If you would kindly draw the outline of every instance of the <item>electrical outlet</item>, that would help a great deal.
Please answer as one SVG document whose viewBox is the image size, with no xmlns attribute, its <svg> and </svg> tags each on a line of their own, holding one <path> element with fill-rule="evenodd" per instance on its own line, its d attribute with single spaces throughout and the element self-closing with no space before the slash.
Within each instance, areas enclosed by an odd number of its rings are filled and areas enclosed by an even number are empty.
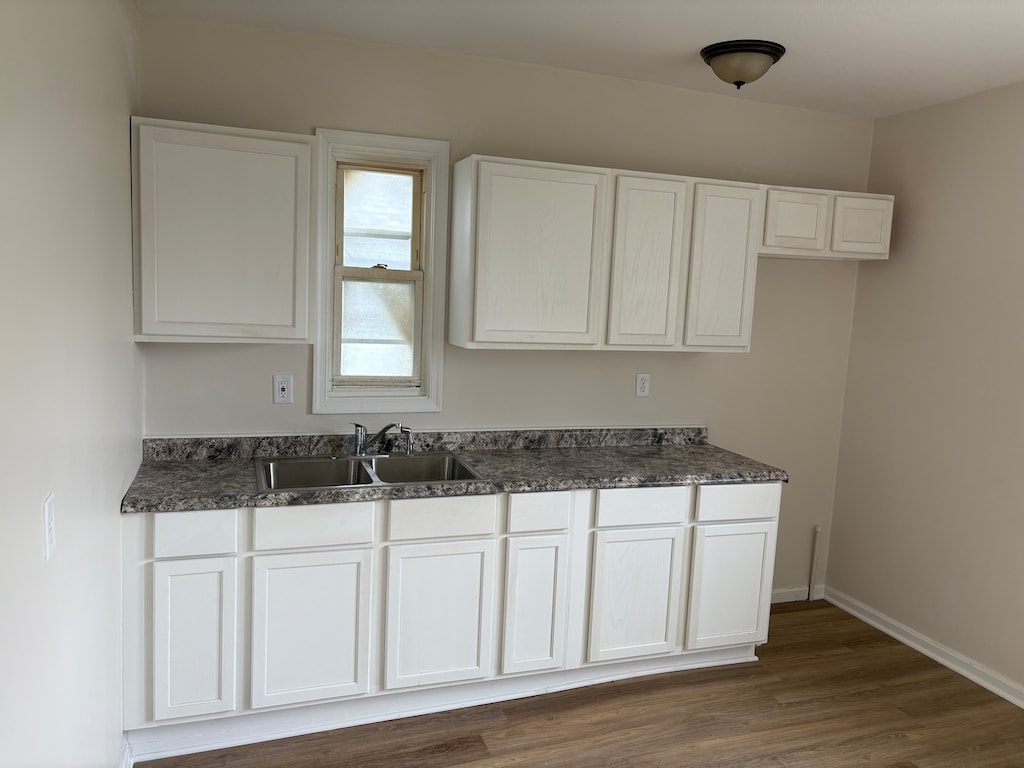
<svg viewBox="0 0 1024 768">
<path fill-rule="evenodd" d="M 649 373 L 639 373 L 636 375 L 635 394 L 636 397 L 648 397 L 650 394 L 650 389 L 651 377 Z"/>
<path fill-rule="evenodd" d="M 273 379 L 274 390 L 273 397 L 273 404 L 293 404 L 293 376 L 290 374 L 274 374 Z"/>
<path fill-rule="evenodd" d="M 55 521 L 55 497 L 53 492 L 49 492 L 43 503 L 44 521 L 44 546 L 45 560 L 49 561 L 56 546 Z"/>
</svg>

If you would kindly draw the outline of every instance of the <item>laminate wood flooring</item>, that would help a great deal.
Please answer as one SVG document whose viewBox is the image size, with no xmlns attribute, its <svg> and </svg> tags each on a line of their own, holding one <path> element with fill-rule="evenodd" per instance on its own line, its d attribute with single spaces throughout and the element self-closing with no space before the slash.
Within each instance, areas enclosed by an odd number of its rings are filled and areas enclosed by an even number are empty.
<svg viewBox="0 0 1024 768">
<path fill-rule="evenodd" d="M 732 768 L 1024 768 L 1024 711 L 827 603 L 822 601 L 781 604 L 773 608 L 769 643 L 759 649 L 760 662 L 666 674 L 465 709 L 139 764 L 141 768 L 524 768 L 686 768 L 692 766 Z"/>
</svg>

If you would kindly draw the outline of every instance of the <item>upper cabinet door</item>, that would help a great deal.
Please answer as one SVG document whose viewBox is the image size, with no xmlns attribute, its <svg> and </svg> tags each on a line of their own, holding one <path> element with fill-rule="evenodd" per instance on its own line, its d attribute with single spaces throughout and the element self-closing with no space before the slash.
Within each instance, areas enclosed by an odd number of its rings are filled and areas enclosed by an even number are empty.
<svg viewBox="0 0 1024 768">
<path fill-rule="evenodd" d="M 744 348 L 749 347 L 756 273 L 757 247 L 763 214 L 763 193 L 757 186 L 732 186 L 698 183 L 695 188 L 695 198 L 691 266 L 685 340 L 687 346 Z"/>
<path fill-rule="evenodd" d="M 472 341 L 541 344 L 597 345 L 603 316 L 602 305 L 606 286 L 608 173 L 600 169 L 587 170 L 566 166 L 524 165 L 481 160 L 478 171 L 475 250 L 476 283 Z"/>
<path fill-rule="evenodd" d="M 614 233 L 612 259 L 612 275 L 607 344 L 612 345 L 675 345 L 680 329 L 680 296 L 684 296 L 688 262 L 685 246 L 687 199 L 687 184 L 683 181 L 624 176 L 618 176 L 616 184 Z"/>
<path fill-rule="evenodd" d="M 140 340 L 306 340 L 308 317 L 312 137 L 137 119 L 132 120 L 136 129 L 137 276 L 136 291 L 137 330 Z"/>
<path fill-rule="evenodd" d="M 862 254 L 875 254 L 883 258 L 888 256 L 892 221 L 893 201 L 891 197 L 877 198 L 837 194 L 835 200 L 835 210 L 833 222 L 832 249 L 838 252 Z"/>
<path fill-rule="evenodd" d="M 826 245 L 828 202 L 828 193 L 802 192 L 774 189 L 768 189 L 766 201 L 766 222 L 763 242 L 765 246 L 796 249 L 807 251 L 822 251 Z"/>
</svg>

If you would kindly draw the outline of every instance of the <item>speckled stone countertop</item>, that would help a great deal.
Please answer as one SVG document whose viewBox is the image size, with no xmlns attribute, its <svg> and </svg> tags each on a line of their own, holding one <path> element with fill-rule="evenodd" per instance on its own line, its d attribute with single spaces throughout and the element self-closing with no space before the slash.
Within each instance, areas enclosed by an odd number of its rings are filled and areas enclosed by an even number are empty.
<svg viewBox="0 0 1024 768">
<path fill-rule="evenodd" d="M 350 501 L 578 489 L 776 481 L 789 481 L 787 472 L 707 443 L 707 427 L 538 430 L 418 433 L 414 436 L 416 451 L 449 450 L 478 474 L 481 480 L 395 485 L 363 485 L 328 489 L 258 492 L 253 461 L 254 456 L 351 454 L 352 446 L 350 435 L 252 438 L 194 438 L 145 440 L 142 466 L 122 502 L 122 513 L 151 512 L 312 504 Z"/>
</svg>

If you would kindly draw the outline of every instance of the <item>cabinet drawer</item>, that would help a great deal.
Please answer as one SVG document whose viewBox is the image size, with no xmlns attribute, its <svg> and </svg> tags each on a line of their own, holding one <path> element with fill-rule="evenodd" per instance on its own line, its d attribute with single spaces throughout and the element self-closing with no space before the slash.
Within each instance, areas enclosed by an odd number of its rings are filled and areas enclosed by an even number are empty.
<svg viewBox="0 0 1024 768">
<path fill-rule="evenodd" d="M 394 540 L 494 535 L 496 528 L 496 497 L 492 495 L 484 496 L 447 497 L 401 500 L 390 502 L 389 539 Z"/>
<path fill-rule="evenodd" d="M 237 509 L 224 509 L 158 513 L 154 514 L 154 532 L 153 553 L 155 558 L 184 557 L 236 553 L 238 549 L 237 542 Z"/>
<path fill-rule="evenodd" d="M 687 521 L 693 498 L 693 487 L 689 486 L 675 487 L 605 489 L 598 490 L 596 526 L 603 527 L 655 524 L 680 523 Z"/>
<path fill-rule="evenodd" d="M 508 529 L 510 533 L 533 531 L 545 531 L 564 530 L 568 528 L 571 505 L 571 491 L 557 491 L 525 494 L 513 494 L 509 496 Z"/>
<path fill-rule="evenodd" d="M 774 519 L 778 517 L 781 498 L 781 483 L 753 483 L 749 484 L 699 486 L 696 522 L 709 522 L 729 520 L 762 519 Z"/>
<path fill-rule="evenodd" d="M 253 515 L 254 550 L 344 545 L 371 542 L 373 538 L 374 520 L 374 501 L 287 507 L 255 508 Z"/>
</svg>

